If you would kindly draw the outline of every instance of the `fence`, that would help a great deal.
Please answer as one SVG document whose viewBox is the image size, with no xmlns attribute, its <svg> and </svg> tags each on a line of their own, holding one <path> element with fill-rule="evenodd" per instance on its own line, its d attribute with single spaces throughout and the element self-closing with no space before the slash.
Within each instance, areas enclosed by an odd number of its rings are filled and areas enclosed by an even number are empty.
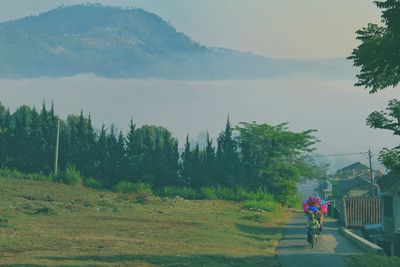
<svg viewBox="0 0 400 267">
<path fill-rule="evenodd" d="M 342 201 L 342 205 L 341 220 L 347 228 L 354 228 L 352 229 L 362 228 L 366 225 L 373 224 L 381 224 L 381 207 L 380 198 L 376 197 L 345 197 Z"/>
</svg>

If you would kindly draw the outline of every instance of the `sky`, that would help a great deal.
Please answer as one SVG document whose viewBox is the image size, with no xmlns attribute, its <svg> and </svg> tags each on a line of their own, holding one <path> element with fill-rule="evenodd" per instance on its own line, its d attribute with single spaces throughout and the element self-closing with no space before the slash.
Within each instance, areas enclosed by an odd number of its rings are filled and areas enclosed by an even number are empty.
<svg viewBox="0 0 400 267">
<path fill-rule="evenodd" d="M 54 102 L 57 112 L 63 118 L 72 113 L 77 115 L 82 110 L 87 114 L 91 114 L 96 127 L 100 128 L 102 123 L 113 124 L 125 131 L 132 116 L 139 126 L 146 124 L 160 125 L 169 129 L 182 143 L 188 133 L 193 139 L 202 131 L 208 131 L 215 139 L 223 129 L 229 113 L 233 126 L 242 121 L 276 124 L 289 121 L 290 129 L 297 131 L 309 129 L 318 129 L 317 137 L 322 141 L 317 146 L 319 153 L 326 154 L 364 152 L 371 149 L 375 156 L 382 147 L 392 147 L 399 144 L 399 140 L 388 132 L 370 129 L 365 123 L 365 119 L 373 110 L 384 110 L 389 99 L 400 98 L 400 91 L 391 88 L 370 96 L 367 91 L 353 86 L 354 81 L 326 81 L 312 80 L 302 77 L 290 80 L 190 82 L 186 81 L 134 80 L 111 80 L 88 76 L 79 76 L 60 79 L 10 80 L 0 79 L 0 102 L 14 110 L 22 104 L 40 106 L 43 101 Z M 126 7 L 139 7 L 157 14 L 196 41 L 205 45 L 235 49 L 275 58 L 328 58 L 347 57 L 357 45 L 355 31 L 371 22 L 380 23 L 380 11 L 368 0 L 338 0 L 332 1 L 312 0 L 102 0 L 89 2 Z M 0 0 L 0 22 L 37 14 L 63 5 L 72 5 L 88 1 L 72 0 Z M 352 158 L 364 162 L 368 159 L 364 158 Z"/>
<path fill-rule="evenodd" d="M 86 2 L 100 3 L 106 5 L 129 7 L 139 7 L 151 12 L 155 13 L 171 23 L 180 31 L 185 33 L 195 40 L 205 45 L 229 48 L 276 58 L 326 58 L 347 57 L 357 44 L 354 32 L 370 22 L 379 23 L 380 19 L 380 12 L 370 0 L 338 0 L 332 1 L 310 0 L 179 0 L 101 0 L 95 1 L 73 0 L 0 0 L 0 22 L 40 13 L 57 7 L 61 5 L 71 5 Z"/>
</svg>

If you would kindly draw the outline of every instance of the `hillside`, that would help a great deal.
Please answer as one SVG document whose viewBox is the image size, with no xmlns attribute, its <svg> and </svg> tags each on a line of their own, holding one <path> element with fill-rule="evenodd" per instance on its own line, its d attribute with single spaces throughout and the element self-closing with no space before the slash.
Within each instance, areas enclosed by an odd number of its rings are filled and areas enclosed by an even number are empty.
<svg viewBox="0 0 400 267">
<path fill-rule="evenodd" d="M 175 79 L 258 79 L 304 75 L 308 75 L 323 79 L 353 79 L 355 71 L 345 59 L 310 60 L 286 60 L 274 59 L 222 48 L 211 48 L 197 43 L 184 34 L 176 31 L 174 27 L 158 16 L 141 9 L 126 9 L 97 5 L 76 5 L 67 7 L 62 7 L 37 15 L 0 23 L 0 78 L 35 78 L 45 76 L 57 77 L 75 75 L 85 73 L 93 73 L 99 76 L 111 78 L 152 78 Z"/>
<path fill-rule="evenodd" d="M 136 195 L 93 190 L 79 186 L 69 186 L 52 182 L 23 180 L 0 177 L 0 266 L 168 266 L 280 266 L 274 252 L 281 233 L 280 226 L 288 215 L 284 213 L 280 215 L 243 210 L 238 203 L 223 201 L 189 201 L 177 198 L 140 197 Z"/>
</svg>

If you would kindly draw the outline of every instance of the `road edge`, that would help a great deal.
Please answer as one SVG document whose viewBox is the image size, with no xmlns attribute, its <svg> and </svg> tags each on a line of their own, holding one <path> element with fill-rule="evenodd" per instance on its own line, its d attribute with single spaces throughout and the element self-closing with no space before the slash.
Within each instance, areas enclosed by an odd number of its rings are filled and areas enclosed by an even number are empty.
<svg viewBox="0 0 400 267">
<path fill-rule="evenodd" d="M 339 227 L 339 232 L 349 239 L 354 243 L 368 252 L 371 253 L 383 255 L 384 254 L 384 250 L 380 247 L 373 243 L 353 233 L 349 230 L 343 227 Z"/>
</svg>

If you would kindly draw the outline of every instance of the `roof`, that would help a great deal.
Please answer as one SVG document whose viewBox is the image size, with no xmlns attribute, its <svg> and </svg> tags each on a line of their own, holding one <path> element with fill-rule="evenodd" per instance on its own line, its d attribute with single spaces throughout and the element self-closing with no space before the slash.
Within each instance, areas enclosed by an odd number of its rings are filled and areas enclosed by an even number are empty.
<svg viewBox="0 0 400 267">
<path fill-rule="evenodd" d="M 400 170 L 392 170 L 387 174 L 380 178 L 378 182 L 377 182 L 381 188 L 381 189 L 385 191 L 388 190 L 396 184 L 400 182 Z"/>
<path fill-rule="evenodd" d="M 343 195 L 347 193 L 354 188 L 361 185 L 365 185 L 370 186 L 371 182 L 368 178 L 362 175 L 356 177 L 351 179 L 347 179 L 339 180 L 338 183 L 338 193 L 341 195 Z M 377 186 L 376 184 L 375 182 L 375 186 Z"/>
<path fill-rule="evenodd" d="M 355 162 L 357 163 L 354 163 L 350 165 L 338 170 L 338 172 L 350 172 L 354 170 L 368 170 L 369 168 L 365 165 L 359 162 Z"/>
</svg>

